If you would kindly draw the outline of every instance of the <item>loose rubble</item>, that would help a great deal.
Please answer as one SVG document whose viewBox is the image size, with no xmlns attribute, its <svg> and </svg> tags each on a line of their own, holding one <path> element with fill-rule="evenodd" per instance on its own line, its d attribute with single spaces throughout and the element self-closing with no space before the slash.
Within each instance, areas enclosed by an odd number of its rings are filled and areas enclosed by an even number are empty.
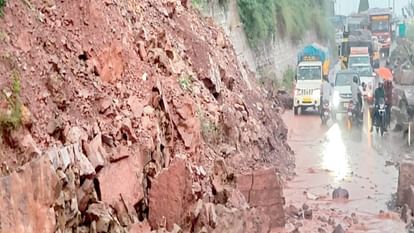
<svg viewBox="0 0 414 233">
<path fill-rule="evenodd" d="M 287 130 L 272 99 L 267 99 L 248 77 L 243 77 L 238 64 L 236 54 L 222 30 L 193 10 L 189 2 L 176 0 L 110 1 L 82 1 L 74 2 L 33 0 L 27 5 L 23 0 L 7 4 L 0 26 L 0 33 L 7 35 L 0 42 L 0 89 L 7 90 L 11 83 L 13 74 L 18 74 L 21 83 L 22 127 L 0 141 L 1 180 L 0 203 L 7 207 L 0 215 L 0 232 L 83 232 L 176 232 L 228 232 L 268 232 L 271 227 L 285 225 L 285 219 L 282 180 L 293 173 L 294 163 L 293 152 L 287 144 Z M 4 108 L 0 98 L 0 112 Z"/>
</svg>

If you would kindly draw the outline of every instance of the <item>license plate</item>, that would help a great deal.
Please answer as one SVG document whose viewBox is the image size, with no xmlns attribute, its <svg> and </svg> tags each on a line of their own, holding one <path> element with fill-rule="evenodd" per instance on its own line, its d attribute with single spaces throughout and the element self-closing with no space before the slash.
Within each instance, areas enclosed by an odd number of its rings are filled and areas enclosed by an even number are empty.
<svg viewBox="0 0 414 233">
<path fill-rule="evenodd" d="M 303 98 L 303 102 L 312 102 L 312 98 L 308 96 L 306 96 Z"/>
<path fill-rule="evenodd" d="M 352 112 L 348 112 L 348 116 L 352 116 Z"/>
<path fill-rule="evenodd" d="M 343 104 L 344 108 L 348 108 L 349 104 L 350 103 L 345 103 Z"/>
<path fill-rule="evenodd" d="M 327 116 L 330 114 L 328 112 L 324 112 L 324 115 Z"/>
</svg>

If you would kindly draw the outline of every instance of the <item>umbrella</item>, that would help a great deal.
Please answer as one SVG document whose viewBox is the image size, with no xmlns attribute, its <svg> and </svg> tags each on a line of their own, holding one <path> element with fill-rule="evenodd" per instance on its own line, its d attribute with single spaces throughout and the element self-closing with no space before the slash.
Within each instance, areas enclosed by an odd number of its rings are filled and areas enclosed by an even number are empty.
<svg viewBox="0 0 414 233">
<path fill-rule="evenodd" d="M 382 67 L 377 70 L 377 72 L 378 76 L 385 80 L 386 81 L 390 80 L 391 81 L 393 80 L 393 76 L 391 70 L 387 68 L 383 67 Z"/>
</svg>

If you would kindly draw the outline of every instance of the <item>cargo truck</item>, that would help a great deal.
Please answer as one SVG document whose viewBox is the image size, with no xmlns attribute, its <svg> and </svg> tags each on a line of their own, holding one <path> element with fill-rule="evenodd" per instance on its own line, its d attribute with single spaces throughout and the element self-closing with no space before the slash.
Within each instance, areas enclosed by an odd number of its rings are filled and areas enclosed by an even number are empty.
<svg viewBox="0 0 414 233">
<path fill-rule="evenodd" d="M 302 49 L 298 54 L 297 60 L 296 81 L 296 85 L 294 91 L 294 113 L 296 116 L 299 112 L 299 110 L 302 111 L 309 107 L 319 110 L 320 106 L 321 92 L 320 90 L 324 75 L 326 77 L 328 76 L 330 63 L 329 56 L 329 50 L 321 45 L 315 43 L 307 46 Z"/>
<path fill-rule="evenodd" d="M 392 18 L 392 10 L 388 8 L 374 8 L 369 10 L 369 28 L 372 33 L 372 35 L 377 37 L 380 45 L 380 49 L 381 53 L 388 57 L 390 52 L 390 48 L 392 43 L 392 23 L 393 25 Z"/>
</svg>

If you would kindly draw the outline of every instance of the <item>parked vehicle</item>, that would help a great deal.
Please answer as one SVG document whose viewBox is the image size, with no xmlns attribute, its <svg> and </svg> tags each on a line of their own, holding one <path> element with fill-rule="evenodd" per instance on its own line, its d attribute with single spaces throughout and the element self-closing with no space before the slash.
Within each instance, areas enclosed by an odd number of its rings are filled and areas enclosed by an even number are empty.
<svg viewBox="0 0 414 233">
<path fill-rule="evenodd" d="M 320 101 L 321 93 L 320 88 L 322 83 L 323 77 L 328 75 L 330 62 L 329 59 L 329 51 L 328 49 L 317 44 L 312 44 L 307 46 L 298 53 L 298 60 L 296 76 L 296 84 L 294 92 L 294 114 L 297 115 L 299 111 L 299 109 L 304 110 L 309 107 L 319 110 L 320 106 Z"/>
</svg>

